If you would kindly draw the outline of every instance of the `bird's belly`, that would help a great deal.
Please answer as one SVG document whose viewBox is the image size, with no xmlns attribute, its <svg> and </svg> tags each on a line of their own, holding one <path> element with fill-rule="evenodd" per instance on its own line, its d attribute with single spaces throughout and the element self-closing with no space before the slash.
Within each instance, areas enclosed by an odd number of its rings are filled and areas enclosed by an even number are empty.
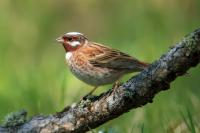
<svg viewBox="0 0 200 133">
<path fill-rule="evenodd" d="M 73 74 L 79 79 L 88 84 L 94 86 L 99 86 L 107 84 L 113 83 L 117 80 L 122 76 L 122 73 L 121 72 L 117 72 L 106 68 L 90 67 L 89 66 L 85 67 L 83 67 L 71 66 L 70 69 Z"/>
</svg>

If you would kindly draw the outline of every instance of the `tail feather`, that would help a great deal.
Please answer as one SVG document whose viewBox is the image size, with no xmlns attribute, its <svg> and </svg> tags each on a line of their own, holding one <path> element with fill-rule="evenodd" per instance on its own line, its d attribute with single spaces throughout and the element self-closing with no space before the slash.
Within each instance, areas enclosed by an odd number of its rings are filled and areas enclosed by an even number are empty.
<svg viewBox="0 0 200 133">
<path fill-rule="evenodd" d="M 147 68 L 150 64 L 148 63 L 143 62 L 139 61 L 137 63 L 135 62 L 130 66 L 131 68 L 131 72 L 140 71 L 141 71 Z"/>
<path fill-rule="evenodd" d="M 142 69 L 144 69 L 148 67 L 149 67 L 150 63 L 140 62 L 140 65 Z"/>
</svg>

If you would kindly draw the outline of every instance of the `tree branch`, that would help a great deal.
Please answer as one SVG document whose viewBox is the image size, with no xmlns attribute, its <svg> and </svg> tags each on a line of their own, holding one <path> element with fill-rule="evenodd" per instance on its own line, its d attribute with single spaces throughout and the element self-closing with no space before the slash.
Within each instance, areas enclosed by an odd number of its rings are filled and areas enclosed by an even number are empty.
<svg viewBox="0 0 200 133">
<path fill-rule="evenodd" d="M 11 126 L 0 126 L 0 132 L 44 132 L 42 133 L 51 132 L 74 132 L 72 133 L 84 132 L 97 127 L 104 123 L 121 115 L 131 109 L 135 108 L 140 107 L 150 102 L 151 103 L 155 94 L 163 90 L 169 89 L 170 83 L 174 80 L 179 76 L 183 75 L 188 69 L 197 65 L 200 61 L 200 28 L 183 38 L 178 44 L 177 44 L 172 48 L 157 61 L 156 61 L 148 68 L 137 75 L 133 77 L 123 84 L 116 89 L 115 91 L 111 90 L 101 94 L 100 96 L 94 96 L 80 102 L 67 107 L 61 112 L 57 113 L 53 115 L 43 116 L 35 116 L 31 119 L 23 124 L 19 125 Z"/>
</svg>

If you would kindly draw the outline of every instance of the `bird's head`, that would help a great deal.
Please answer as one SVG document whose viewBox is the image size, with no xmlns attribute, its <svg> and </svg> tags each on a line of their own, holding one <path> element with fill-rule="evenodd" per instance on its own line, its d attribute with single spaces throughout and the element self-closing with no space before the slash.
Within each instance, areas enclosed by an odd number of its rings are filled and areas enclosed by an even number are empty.
<svg viewBox="0 0 200 133">
<path fill-rule="evenodd" d="M 87 43 L 87 38 L 82 34 L 78 32 L 69 32 L 60 37 L 56 39 L 56 41 L 62 44 L 63 44 L 64 48 L 65 48 L 66 52 L 73 51 L 74 51 L 81 47 L 85 44 Z"/>
</svg>

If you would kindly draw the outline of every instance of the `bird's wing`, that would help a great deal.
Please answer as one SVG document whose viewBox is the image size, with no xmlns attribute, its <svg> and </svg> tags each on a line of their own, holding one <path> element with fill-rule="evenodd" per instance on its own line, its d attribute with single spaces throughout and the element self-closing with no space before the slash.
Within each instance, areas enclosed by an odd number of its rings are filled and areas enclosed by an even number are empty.
<svg viewBox="0 0 200 133">
<path fill-rule="evenodd" d="M 100 67 L 105 67 L 114 69 L 132 71 L 140 71 L 147 67 L 148 65 L 148 64 L 141 62 L 134 58 L 130 56 L 129 55 L 114 49 L 109 48 L 99 44 L 94 43 L 98 49 L 98 51 L 101 50 L 101 52 L 96 52 L 98 53 L 94 54 L 96 56 L 94 56 L 89 60 L 92 65 Z"/>
</svg>

